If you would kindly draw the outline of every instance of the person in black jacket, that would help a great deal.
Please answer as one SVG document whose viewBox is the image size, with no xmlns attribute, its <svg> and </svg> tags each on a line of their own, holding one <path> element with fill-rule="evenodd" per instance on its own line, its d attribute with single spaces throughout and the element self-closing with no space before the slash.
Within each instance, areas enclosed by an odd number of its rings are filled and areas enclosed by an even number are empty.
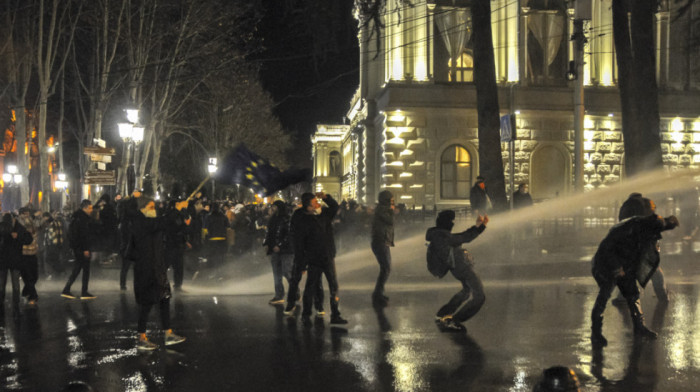
<svg viewBox="0 0 700 392">
<path fill-rule="evenodd" d="M 338 286 L 334 262 L 335 250 L 333 235 L 331 228 L 332 221 L 338 209 L 338 204 L 330 195 L 320 192 L 315 195 L 310 193 L 303 194 L 301 212 L 292 222 L 291 230 L 293 234 L 294 260 L 294 276 L 301 276 L 300 268 L 308 265 L 308 274 L 303 297 L 303 309 L 302 316 L 307 318 L 311 315 L 313 298 L 316 294 L 320 279 L 323 273 L 326 277 L 329 287 L 331 314 L 331 324 L 347 324 L 346 320 L 341 317 L 338 305 Z M 290 314 L 295 308 L 294 301 L 296 294 L 291 286 L 290 288 L 286 313 Z M 322 207 L 317 198 L 321 198 L 328 207 Z"/>
<path fill-rule="evenodd" d="M 601 242 L 593 259 L 592 275 L 599 287 L 599 292 L 591 312 L 592 326 L 591 340 L 594 345 L 605 346 L 608 342 L 602 334 L 603 313 L 613 290 L 617 286 L 627 301 L 633 322 L 635 336 L 646 338 L 656 338 L 657 334 L 645 327 L 637 283 L 644 287 L 659 265 L 660 260 L 657 244 L 661 231 L 670 230 L 679 225 L 678 219 L 674 216 L 663 218 L 652 213 L 648 216 L 636 216 L 626 219 L 612 227 L 607 235 Z"/>
<path fill-rule="evenodd" d="M 513 208 L 517 209 L 534 205 L 531 195 L 529 193 L 529 186 L 525 183 L 520 183 L 517 191 L 513 193 L 512 198 L 513 196 Z"/>
<path fill-rule="evenodd" d="M 31 244 L 33 240 L 32 235 L 9 213 L 5 213 L 0 224 L 0 315 L 2 315 L 4 309 L 5 291 L 8 273 L 10 275 L 12 287 L 12 303 L 14 315 L 19 317 L 20 291 L 19 277 L 22 265 L 21 266 L 22 250 L 24 245 Z"/>
<path fill-rule="evenodd" d="M 272 267 L 275 293 L 274 297 L 269 302 L 270 305 L 283 304 L 285 292 L 283 282 L 283 276 L 290 285 L 293 252 L 289 238 L 289 229 L 290 219 L 287 210 L 287 206 L 282 200 L 278 200 L 273 203 L 273 215 L 268 222 L 266 235 L 263 244 L 270 258 Z"/>
<path fill-rule="evenodd" d="M 137 201 L 141 196 L 142 194 L 139 189 L 134 191 L 130 197 L 122 198 L 117 206 L 118 217 L 119 221 L 119 254 L 121 259 L 120 284 L 120 291 L 126 291 L 127 287 L 126 282 L 128 271 L 133 261 L 127 257 L 129 250 L 131 234 L 131 222 L 138 213 Z"/>
<path fill-rule="evenodd" d="M 187 248 L 192 246 L 187 242 L 187 234 L 190 217 L 187 211 L 188 201 L 174 201 L 173 199 L 170 203 L 165 215 L 166 228 L 165 237 L 166 255 L 165 253 L 166 267 L 173 268 L 174 288 L 175 291 L 182 291 L 182 286 L 184 274 L 184 253 Z"/>
<path fill-rule="evenodd" d="M 484 178 L 478 175 L 475 185 L 471 188 L 470 193 L 470 203 L 473 215 L 477 216 L 486 212 L 492 208 L 490 197 L 489 197 Z"/>
<path fill-rule="evenodd" d="M 228 220 L 221 210 L 217 203 L 212 203 L 211 208 L 211 212 L 206 221 L 207 226 L 207 243 L 209 267 L 216 269 L 213 274 L 221 274 L 220 270 L 224 264 L 228 246 L 227 241 L 227 229 L 230 225 Z"/>
<path fill-rule="evenodd" d="M 476 224 L 464 232 L 451 234 L 456 214 L 453 210 L 440 211 L 436 220 L 436 226 L 427 230 L 425 239 L 430 242 L 432 246 L 442 250 L 447 249 L 451 256 L 448 261 L 449 269 L 454 277 L 462 283 L 462 290 L 455 294 L 448 303 L 439 309 L 436 315 L 436 321 L 443 331 L 464 331 L 465 327 L 461 324 L 477 314 L 485 302 L 485 296 L 482 282 L 474 270 L 472 261 L 461 245 L 472 241 L 484 231 L 489 221 L 488 215 L 476 217 Z"/>
<path fill-rule="evenodd" d="M 71 292 L 71 287 L 81 270 L 83 271 L 82 278 L 82 289 L 80 299 L 92 299 L 97 298 L 88 292 L 88 288 L 90 273 L 90 265 L 91 251 L 93 244 L 94 223 L 91 217 L 93 207 L 90 201 L 86 199 L 81 202 L 80 207 L 74 214 L 69 229 L 70 245 L 73 250 L 75 258 L 75 266 L 69 277 L 61 295 L 63 298 L 75 299 L 75 297 Z"/>
<path fill-rule="evenodd" d="M 158 219 L 154 200 L 142 195 L 138 200 L 139 213 L 132 220 L 130 241 L 132 245 L 128 255 L 134 262 L 134 290 L 136 301 L 139 306 L 138 333 L 138 341 L 137 348 L 143 350 L 155 350 L 158 346 L 147 339 L 146 331 L 148 316 L 153 305 L 159 305 L 162 328 L 165 332 L 165 346 L 183 342 L 185 338 L 174 334 L 170 326 L 170 317 L 169 310 L 171 294 L 170 286 L 167 276 L 167 268 L 165 258 L 165 248 L 164 237 L 166 222 L 162 217 Z"/>
<path fill-rule="evenodd" d="M 386 305 L 389 299 L 384 293 L 385 284 L 389 277 L 391 266 L 391 258 L 390 247 L 394 247 L 394 214 L 395 210 L 393 194 L 389 191 L 385 190 L 378 194 L 378 203 L 375 210 L 372 225 L 371 244 L 371 248 L 379 264 L 380 270 L 372 296 L 373 303 L 377 305 Z"/>
</svg>

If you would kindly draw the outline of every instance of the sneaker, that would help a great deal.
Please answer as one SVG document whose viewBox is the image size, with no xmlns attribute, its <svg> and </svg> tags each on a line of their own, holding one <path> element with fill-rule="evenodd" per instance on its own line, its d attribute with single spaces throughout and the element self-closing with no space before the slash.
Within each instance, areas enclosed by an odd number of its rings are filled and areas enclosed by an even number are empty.
<svg viewBox="0 0 700 392">
<path fill-rule="evenodd" d="M 444 331 L 451 332 L 462 332 L 466 330 L 466 328 L 460 323 L 456 321 L 455 321 L 451 318 L 441 322 L 441 327 L 442 327 Z"/>
<path fill-rule="evenodd" d="M 69 291 L 63 291 L 61 295 L 63 297 L 69 299 L 75 299 L 76 297 Z"/>
<path fill-rule="evenodd" d="M 316 314 L 316 318 L 323 318 L 325 315 L 325 311 L 323 310 L 317 310 Z"/>
<path fill-rule="evenodd" d="M 331 319 L 330 324 L 334 324 L 339 325 L 344 324 L 348 324 L 348 321 L 342 318 L 340 315 L 335 315 L 337 316 L 332 316 Z"/>
<path fill-rule="evenodd" d="M 146 338 L 142 339 L 139 339 L 137 343 L 137 349 L 139 350 L 152 351 L 158 348 L 157 344 L 153 343 Z"/>
<path fill-rule="evenodd" d="M 289 316 L 293 316 L 295 312 L 296 308 L 296 305 L 292 304 L 290 307 L 289 305 L 285 308 L 284 313 L 284 315 Z"/>
<path fill-rule="evenodd" d="M 285 304 L 284 303 L 284 298 L 277 297 L 273 297 L 268 303 L 271 305 Z"/>
<path fill-rule="evenodd" d="M 165 337 L 165 345 L 168 346 L 178 344 L 183 342 L 187 339 L 186 338 L 175 334 L 175 333 L 170 332 L 166 332 Z"/>
<path fill-rule="evenodd" d="M 81 300 L 87 300 L 96 299 L 97 297 L 93 295 L 88 292 L 84 292 L 80 297 Z"/>
</svg>

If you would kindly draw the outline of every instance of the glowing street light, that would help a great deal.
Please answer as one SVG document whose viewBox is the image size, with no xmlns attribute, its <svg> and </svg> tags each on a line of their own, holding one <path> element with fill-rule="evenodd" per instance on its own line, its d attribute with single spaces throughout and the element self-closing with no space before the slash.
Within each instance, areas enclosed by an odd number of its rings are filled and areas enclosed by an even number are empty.
<svg viewBox="0 0 700 392">
<path fill-rule="evenodd" d="M 208 172 L 211 174 L 216 173 L 217 169 L 218 171 L 217 162 L 217 158 L 215 157 L 210 157 L 209 160 L 208 168 Z"/>
<path fill-rule="evenodd" d="M 139 122 L 139 111 L 138 109 L 130 108 L 125 109 L 125 110 L 128 121 L 132 123 L 133 124 L 135 124 Z"/>
</svg>

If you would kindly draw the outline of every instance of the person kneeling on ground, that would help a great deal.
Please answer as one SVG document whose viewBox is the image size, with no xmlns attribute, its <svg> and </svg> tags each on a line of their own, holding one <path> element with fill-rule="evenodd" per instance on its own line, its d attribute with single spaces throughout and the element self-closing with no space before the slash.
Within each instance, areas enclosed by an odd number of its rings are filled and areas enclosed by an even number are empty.
<svg viewBox="0 0 700 392">
<path fill-rule="evenodd" d="M 437 312 L 436 321 L 444 331 L 464 331 L 465 327 L 461 324 L 475 315 L 485 303 L 485 296 L 481 280 L 473 269 L 473 262 L 468 252 L 460 246 L 464 243 L 471 242 L 484 231 L 489 221 L 488 215 L 478 216 L 475 225 L 463 232 L 454 234 L 450 233 L 454 225 L 455 215 L 454 210 L 446 210 L 439 213 L 436 222 L 436 227 L 430 228 L 426 233 L 426 240 L 430 242 L 428 253 L 429 265 L 433 254 L 445 254 L 443 271 L 437 273 L 431 270 L 438 277 L 444 276 L 448 270 L 452 272 L 453 276 L 462 283 L 463 289 L 455 294 L 450 301 Z"/>
</svg>

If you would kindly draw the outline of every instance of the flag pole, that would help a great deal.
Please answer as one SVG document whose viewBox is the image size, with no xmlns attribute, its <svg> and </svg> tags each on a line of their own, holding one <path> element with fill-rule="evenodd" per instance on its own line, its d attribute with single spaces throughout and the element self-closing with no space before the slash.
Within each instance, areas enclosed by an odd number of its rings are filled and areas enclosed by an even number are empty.
<svg viewBox="0 0 700 392">
<path fill-rule="evenodd" d="M 195 195 L 206 183 L 208 181 L 211 179 L 211 175 L 208 175 L 198 186 L 191 194 L 186 200 L 188 201 L 192 200 Z"/>
</svg>

